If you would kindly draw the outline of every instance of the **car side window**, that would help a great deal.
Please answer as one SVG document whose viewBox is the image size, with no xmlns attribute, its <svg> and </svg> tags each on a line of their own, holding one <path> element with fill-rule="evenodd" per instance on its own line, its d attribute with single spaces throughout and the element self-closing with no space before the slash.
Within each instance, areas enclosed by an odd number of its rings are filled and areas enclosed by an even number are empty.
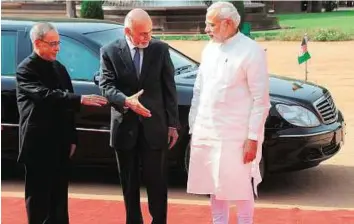
<svg viewBox="0 0 354 224">
<path fill-rule="evenodd" d="M 17 64 L 17 52 L 16 54 L 17 33 L 14 31 L 2 31 L 1 34 L 1 75 L 8 76 L 15 76 Z"/>
<path fill-rule="evenodd" d="M 66 68 L 72 80 L 79 80 L 92 81 L 94 73 L 99 70 L 99 58 L 88 48 L 80 42 L 66 36 L 61 36 L 61 41 L 60 50 L 57 56 L 57 60 L 63 64 Z"/>
</svg>

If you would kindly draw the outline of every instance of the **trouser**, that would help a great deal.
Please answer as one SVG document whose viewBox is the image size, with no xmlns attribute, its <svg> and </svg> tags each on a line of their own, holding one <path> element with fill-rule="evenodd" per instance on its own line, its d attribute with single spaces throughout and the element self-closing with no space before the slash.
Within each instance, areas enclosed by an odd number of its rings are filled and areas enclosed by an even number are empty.
<svg viewBox="0 0 354 224">
<path fill-rule="evenodd" d="M 51 162 L 47 162 L 32 164 L 25 164 L 25 196 L 28 224 L 69 224 L 68 205 L 68 196 L 69 162 L 66 162 L 49 164 Z"/>
<path fill-rule="evenodd" d="M 213 224 L 228 224 L 229 218 L 229 201 L 225 200 L 216 200 L 215 195 L 211 195 L 210 199 L 211 203 L 211 207 L 212 213 Z M 236 202 L 237 210 L 237 214 L 238 224 L 253 224 L 254 202 L 254 198 L 249 199 L 251 200 L 237 200 Z"/>
<path fill-rule="evenodd" d="M 140 164 L 141 164 L 143 180 L 146 186 L 148 201 L 149 211 L 152 217 L 152 224 L 167 224 L 167 180 L 166 151 L 168 149 L 151 149 L 145 137 L 141 125 L 140 127 L 137 145 L 132 150 L 122 151 L 116 150 L 116 152 L 118 167 L 124 198 L 126 213 L 126 224 L 143 224 L 142 214 L 140 204 Z"/>
</svg>

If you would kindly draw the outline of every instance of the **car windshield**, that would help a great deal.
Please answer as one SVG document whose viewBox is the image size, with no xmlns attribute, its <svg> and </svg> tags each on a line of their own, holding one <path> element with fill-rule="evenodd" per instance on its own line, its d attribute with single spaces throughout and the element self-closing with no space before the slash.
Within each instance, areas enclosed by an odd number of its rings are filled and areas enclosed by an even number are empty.
<svg viewBox="0 0 354 224">
<path fill-rule="evenodd" d="M 170 56 L 175 68 L 175 74 L 177 75 L 195 70 L 198 68 L 198 64 L 183 55 L 177 51 L 171 48 L 170 49 Z M 116 29 L 103 30 L 95 32 L 87 33 L 84 35 L 102 46 L 111 42 L 118 38 L 123 36 L 124 34 L 123 28 L 114 28 Z"/>
<path fill-rule="evenodd" d="M 83 34 L 90 39 L 94 41 L 102 46 L 111 42 L 124 35 L 124 31 L 123 28 L 113 28 L 115 29 L 102 30 L 94 32 L 87 33 Z"/>
</svg>

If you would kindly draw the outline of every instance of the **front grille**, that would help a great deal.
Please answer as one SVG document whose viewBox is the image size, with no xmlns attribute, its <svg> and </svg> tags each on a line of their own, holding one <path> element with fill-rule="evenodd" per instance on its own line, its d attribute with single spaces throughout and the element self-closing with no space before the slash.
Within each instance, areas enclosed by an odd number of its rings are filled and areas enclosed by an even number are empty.
<svg viewBox="0 0 354 224">
<path fill-rule="evenodd" d="M 338 112 L 333 100 L 330 94 L 328 93 L 326 93 L 326 94 L 315 102 L 314 105 L 322 120 L 324 124 L 329 124 L 334 122 L 337 120 Z"/>
</svg>

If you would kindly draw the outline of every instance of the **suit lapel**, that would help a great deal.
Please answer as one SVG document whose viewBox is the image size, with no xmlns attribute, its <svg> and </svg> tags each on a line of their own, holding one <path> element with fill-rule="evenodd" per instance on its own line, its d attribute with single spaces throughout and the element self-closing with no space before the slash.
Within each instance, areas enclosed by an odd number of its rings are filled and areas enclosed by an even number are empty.
<svg viewBox="0 0 354 224">
<path fill-rule="evenodd" d="M 152 57 L 150 56 L 151 52 L 151 45 L 148 46 L 148 47 L 143 50 L 143 60 L 141 72 L 139 80 L 139 85 L 140 87 L 147 76 L 148 74 L 148 70 L 151 63 L 150 62 Z"/>
<path fill-rule="evenodd" d="M 137 82 L 136 70 L 132 60 L 131 53 L 128 45 L 125 39 L 119 41 L 119 51 L 120 49 L 119 55 L 121 59 L 125 65 L 129 74 L 133 74 L 132 75 Z"/>
</svg>

